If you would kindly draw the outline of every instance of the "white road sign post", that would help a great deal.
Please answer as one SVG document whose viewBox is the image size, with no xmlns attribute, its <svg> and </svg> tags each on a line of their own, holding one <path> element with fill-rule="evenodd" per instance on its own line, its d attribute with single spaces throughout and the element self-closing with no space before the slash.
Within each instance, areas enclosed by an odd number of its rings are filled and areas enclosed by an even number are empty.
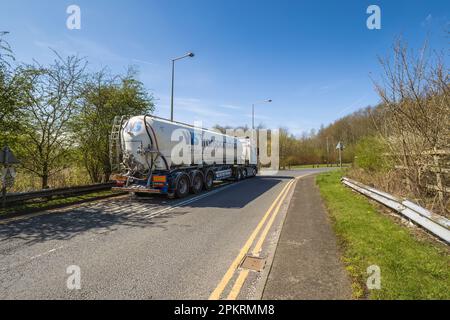
<svg viewBox="0 0 450 320">
<path fill-rule="evenodd" d="M 340 140 L 336 147 L 339 151 L 339 158 L 340 168 L 342 168 L 342 152 L 344 148 L 344 145 Z"/>
<path fill-rule="evenodd" d="M 5 207 L 6 205 L 6 193 L 7 189 L 9 189 L 13 187 L 16 174 L 15 170 L 12 165 L 18 164 L 19 162 L 9 148 L 9 147 L 5 146 L 0 152 L 0 166 L 1 172 L 0 180 L 1 184 L 2 206 Z"/>
</svg>

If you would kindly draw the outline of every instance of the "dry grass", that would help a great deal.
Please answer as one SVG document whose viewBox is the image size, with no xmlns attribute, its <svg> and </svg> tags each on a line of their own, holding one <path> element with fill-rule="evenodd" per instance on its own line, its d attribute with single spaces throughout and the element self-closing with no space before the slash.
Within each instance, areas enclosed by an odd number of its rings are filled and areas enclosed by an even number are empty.
<svg viewBox="0 0 450 320">
<path fill-rule="evenodd" d="M 49 186 L 52 188 L 60 188 L 72 186 L 85 185 L 90 184 L 91 182 L 88 174 L 84 168 L 74 166 L 63 170 L 58 173 L 51 176 L 49 180 Z M 23 192 L 37 190 L 41 190 L 41 180 L 38 176 L 23 169 L 18 168 L 17 173 L 15 184 L 12 190 L 9 190 L 9 192 Z"/>
<path fill-rule="evenodd" d="M 382 172 L 368 172 L 359 168 L 353 168 L 347 171 L 347 175 L 348 177 L 367 185 L 388 193 L 392 194 L 400 198 L 406 198 L 414 202 L 415 202 L 431 211 L 450 218 L 449 202 L 448 201 L 446 209 L 442 210 L 435 193 L 422 194 L 420 198 L 408 191 L 404 178 L 399 171 L 393 170 Z"/>
</svg>

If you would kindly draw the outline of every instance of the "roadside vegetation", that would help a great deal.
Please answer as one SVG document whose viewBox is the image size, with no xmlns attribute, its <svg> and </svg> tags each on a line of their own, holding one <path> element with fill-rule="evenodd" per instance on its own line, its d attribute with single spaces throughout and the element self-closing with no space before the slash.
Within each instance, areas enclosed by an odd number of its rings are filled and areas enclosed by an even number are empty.
<svg viewBox="0 0 450 320">
<path fill-rule="evenodd" d="M 313 169 L 314 168 L 333 168 L 340 167 L 340 165 L 338 164 L 309 164 L 307 165 L 302 165 L 288 166 L 287 169 L 290 170 Z M 351 163 L 344 163 L 343 162 L 342 167 L 351 167 Z"/>
<path fill-rule="evenodd" d="M 394 217 L 381 213 L 377 206 L 362 196 L 353 192 L 341 184 L 342 171 L 334 171 L 319 175 L 316 180 L 332 221 L 334 229 L 341 244 L 343 261 L 352 280 L 353 297 L 359 299 L 450 299 L 450 257 L 448 248 L 426 237 L 417 237 L 412 235 L 413 230 L 394 221 Z M 366 281 L 368 276 L 367 268 L 375 264 L 381 268 L 381 290 L 367 290 Z"/>
<path fill-rule="evenodd" d="M 52 63 L 43 65 L 36 61 L 31 64 L 17 62 L 14 57 L 14 53 L 7 40 L 11 36 L 4 32 L 0 32 L 0 147 L 8 145 L 20 161 L 18 180 L 12 192 L 71 186 L 80 184 L 104 182 L 108 181 L 112 170 L 109 159 L 109 136 L 114 117 L 118 115 L 138 115 L 152 112 L 154 108 L 153 98 L 138 79 L 138 71 L 131 66 L 125 74 L 112 74 L 106 69 L 98 71 L 90 71 L 87 59 L 75 55 L 63 56 L 53 50 L 54 59 Z"/>
<path fill-rule="evenodd" d="M 35 212 L 72 205 L 78 204 L 91 201 L 117 196 L 117 193 L 113 193 L 112 191 L 107 190 L 103 191 L 93 192 L 86 194 L 67 197 L 56 197 L 52 199 L 48 200 L 43 200 L 40 202 L 27 202 L 9 206 L 5 208 L 0 208 L 0 218 L 7 218 L 25 213 L 29 214 L 30 213 Z"/>
<path fill-rule="evenodd" d="M 374 88 L 379 93 L 380 103 L 374 106 L 368 106 L 341 118 L 329 125 L 295 136 L 285 128 L 280 128 L 280 169 L 302 168 L 316 166 L 336 166 L 339 162 L 337 143 L 342 141 L 345 147 L 342 156 L 342 162 L 351 165 L 348 175 L 356 180 L 402 197 L 406 197 L 439 214 L 450 216 L 450 78 L 444 54 L 425 47 L 417 53 L 408 49 L 407 45 L 399 41 L 393 45 L 391 57 L 378 59 L 382 72 L 379 82 L 374 80 Z M 19 63 L 14 58 L 14 52 L 7 41 L 12 36 L 0 31 L 0 129 L 0 148 L 8 144 L 21 162 L 15 187 L 10 192 L 62 187 L 91 183 L 106 182 L 110 177 L 112 170 L 109 159 L 109 136 L 114 117 L 118 115 L 136 115 L 152 113 L 155 108 L 154 100 L 140 81 L 138 71 L 131 66 L 124 74 L 111 74 L 107 69 L 94 71 L 90 69 L 87 59 L 76 56 L 62 56 L 54 51 L 54 62 L 47 65 Z M 224 131 L 229 127 L 215 126 L 219 130 Z"/>
<path fill-rule="evenodd" d="M 404 42 L 398 41 L 393 45 L 390 57 L 378 59 L 382 72 L 379 80 L 373 82 L 380 99 L 378 106 L 367 107 L 342 118 L 316 132 L 305 133 L 299 137 L 291 134 L 285 129 L 281 129 L 280 142 L 280 157 L 281 169 L 298 168 L 302 166 L 336 164 L 338 160 L 338 153 L 335 147 L 339 141 L 344 142 L 343 163 L 352 163 L 352 170 L 347 171 L 350 177 L 363 183 L 393 194 L 410 199 L 436 213 L 450 217 L 450 74 L 445 53 L 434 51 L 425 46 L 419 51 L 410 50 Z"/>
</svg>

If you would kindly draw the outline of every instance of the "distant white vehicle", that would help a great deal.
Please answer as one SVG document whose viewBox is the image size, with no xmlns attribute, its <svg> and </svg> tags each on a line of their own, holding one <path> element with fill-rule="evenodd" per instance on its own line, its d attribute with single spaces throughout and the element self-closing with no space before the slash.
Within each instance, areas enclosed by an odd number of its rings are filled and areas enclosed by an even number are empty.
<svg viewBox="0 0 450 320">
<path fill-rule="evenodd" d="M 124 117 L 116 118 L 111 135 L 110 145 L 112 165 L 122 173 L 112 176 L 118 185 L 112 190 L 139 193 L 156 193 L 183 198 L 191 192 L 195 194 L 212 188 L 215 180 L 224 180 L 229 179 L 238 180 L 256 176 L 258 170 L 257 165 L 257 150 L 250 137 L 239 138 L 217 132 L 180 123 L 153 116 L 137 116 L 129 118 Z"/>
</svg>

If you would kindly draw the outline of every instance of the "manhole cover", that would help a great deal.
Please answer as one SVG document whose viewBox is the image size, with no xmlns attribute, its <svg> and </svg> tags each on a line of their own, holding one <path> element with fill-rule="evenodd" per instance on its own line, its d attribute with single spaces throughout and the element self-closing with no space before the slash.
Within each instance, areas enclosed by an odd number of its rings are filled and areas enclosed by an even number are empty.
<svg viewBox="0 0 450 320">
<path fill-rule="evenodd" d="M 247 269 L 255 271 L 260 272 L 262 271 L 265 265 L 265 259 L 257 257 L 250 256 L 246 256 L 248 257 L 245 257 L 241 265 L 241 268 Z"/>
</svg>

